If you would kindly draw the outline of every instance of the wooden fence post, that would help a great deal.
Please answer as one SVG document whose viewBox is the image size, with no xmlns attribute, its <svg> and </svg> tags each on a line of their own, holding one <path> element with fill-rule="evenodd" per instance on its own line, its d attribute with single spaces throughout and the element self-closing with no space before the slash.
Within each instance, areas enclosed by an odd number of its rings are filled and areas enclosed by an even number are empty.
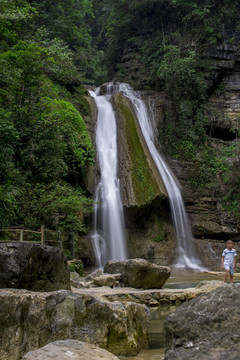
<svg viewBox="0 0 240 360">
<path fill-rule="evenodd" d="M 58 244 L 60 249 L 62 250 L 63 248 L 62 244 L 62 240 L 61 231 L 58 231 Z"/>
<path fill-rule="evenodd" d="M 45 225 L 41 225 L 41 245 L 45 245 Z"/>
<path fill-rule="evenodd" d="M 20 230 L 20 242 L 24 241 L 23 240 L 23 230 Z"/>
<path fill-rule="evenodd" d="M 75 257 L 75 250 L 74 237 L 74 233 L 72 231 L 69 233 L 70 245 L 70 250 L 72 259 L 76 258 Z"/>
</svg>

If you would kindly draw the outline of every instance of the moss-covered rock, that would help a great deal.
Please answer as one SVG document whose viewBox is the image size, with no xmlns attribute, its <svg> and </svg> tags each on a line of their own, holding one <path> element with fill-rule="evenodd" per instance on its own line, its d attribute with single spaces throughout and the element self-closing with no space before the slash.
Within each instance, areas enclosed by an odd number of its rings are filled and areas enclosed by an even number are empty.
<svg viewBox="0 0 240 360">
<path fill-rule="evenodd" d="M 121 188 L 123 204 L 127 206 L 140 206 L 149 203 L 158 196 L 165 198 L 167 194 L 161 178 L 157 170 L 146 145 L 143 138 L 130 101 L 124 97 L 121 93 L 117 93 L 113 100 L 116 107 L 118 131 L 119 163 L 119 168 L 121 183 Z"/>
<path fill-rule="evenodd" d="M 28 351 L 37 349 L 47 344 L 51 341 L 70 339 L 78 340 L 97 345 L 113 353 L 126 356 L 135 355 L 142 348 L 147 346 L 148 337 L 149 313 L 148 309 L 145 305 L 137 304 L 131 302 L 121 303 L 118 301 L 111 302 L 104 299 L 100 296 L 82 293 L 75 293 L 68 291 L 59 291 L 48 293 L 31 292 L 25 290 L 5 289 L 0 291 L 0 299 L 1 303 L 0 312 L 0 360 L 17 360 L 22 358 Z"/>
</svg>

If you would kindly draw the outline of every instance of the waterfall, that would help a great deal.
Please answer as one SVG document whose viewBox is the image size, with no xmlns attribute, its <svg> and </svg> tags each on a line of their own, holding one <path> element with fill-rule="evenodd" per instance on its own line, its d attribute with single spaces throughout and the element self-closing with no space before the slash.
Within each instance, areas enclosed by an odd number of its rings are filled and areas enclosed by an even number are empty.
<svg viewBox="0 0 240 360">
<path fill-rule="evenodd" d="M 95 196 L 94 217 L 94 226 L 93 233 L 91 238 L 96 258 L 96 263 L 97 267 L 103 267 L 108 260 L 125 260 L 127 256 L 125 236 L 125 226 L 119 184 L 119 180 L 117 177 L 118 163 L 117 140 L 117 131 L 115 115 L 114 111 L 110 102 L 111 95 L 108 94 L 111 90 L 111 84 L 107 87 L 107 95 L 99 96 L 99 88 L 95 92 L 89 91 L 90 95 L 94 98 L 98 112 L 96 131 L 96 146 L 99 166 L 101 175 L 100 180 L 96 188 Z"/>
<path fill-rule="evenodd" d="M 142 133 L 151 155 L 161 176 L 168 194 L 172 214 L 173 222 L 175 227 L 177 242 L 177 257 L 174 266 L 178 268 L 193 269 L 198 271 L 202 271 L 206 270 L 203 266 L 199 258 L 195 249 L 194 241 L 190 225 L 180 190 L 172 173 L 158 151 L 154 143 L 154 131 L 144 103 L 138 94 L 127 84 L 115 84 L 115 91 L 120 91 L 130 100 L 134 107 Z"/>
</svg>

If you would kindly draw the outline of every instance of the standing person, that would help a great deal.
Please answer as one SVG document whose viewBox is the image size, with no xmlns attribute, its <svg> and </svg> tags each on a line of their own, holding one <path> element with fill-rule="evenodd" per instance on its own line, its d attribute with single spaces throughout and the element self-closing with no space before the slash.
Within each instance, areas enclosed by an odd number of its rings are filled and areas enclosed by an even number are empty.
<svg viewBox="0 0 240 360">
<path fill-rule="evenodd" d="M 228 277 L 228 273 L 230 276 L 230 283 L 233 283 L 233 276 L 236 264 L 237 256 L 236 250 L 233 247 L 233 242 L 232 240 L 228 240 L 227 243 L 227 248 L 223 250 L 221 261 L 221 267 L 225 270 L 224 281 L 226 282 Z"/>
</svg>

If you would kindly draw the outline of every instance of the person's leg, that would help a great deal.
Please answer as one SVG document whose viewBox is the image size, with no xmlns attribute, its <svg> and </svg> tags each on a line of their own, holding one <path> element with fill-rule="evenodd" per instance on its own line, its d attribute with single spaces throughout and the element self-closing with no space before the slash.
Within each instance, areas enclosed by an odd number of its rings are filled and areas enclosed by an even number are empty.
<svg viewBox="0 0 240 360">
<path fill-rule="evenodd" d="M 234 271 L 232 265 L 230 268 L 230 274 L 229 272 L 230 276 L 230 283 L 233 283 L 233 279 Z"/>
<path fill-rule="evenodd" d="M 224 281 L 225 283 L 227 281 L 228 275 L 230 272 L 230 268 L 227 266 L 225 266 L 225 270 Z"/>
</svg>

